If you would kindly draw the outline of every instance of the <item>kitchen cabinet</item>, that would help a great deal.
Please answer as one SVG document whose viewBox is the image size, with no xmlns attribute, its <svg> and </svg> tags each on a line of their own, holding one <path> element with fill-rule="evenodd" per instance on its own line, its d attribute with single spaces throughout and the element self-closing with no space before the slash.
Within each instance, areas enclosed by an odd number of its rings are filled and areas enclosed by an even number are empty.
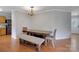
<svg viewBox="0 0 79 59">
<path fill-rule="evenodd" d="M 6 35 L 6 28 L 0 28 L 0 35 Z"/>
<path fill-rule="evenodd" d="M 6 17 L 4 16 L 0 16 L 0 23 L 5 23 L 5 21 Z"/>
<path fill-rule="evenodd" d="M 6 21 L 6 17 L 4 16 L 0 16 L 0 35 L 6 35 L 6 26 L 5 23 L 6 25 L 5 19 Z"/>
</svg>

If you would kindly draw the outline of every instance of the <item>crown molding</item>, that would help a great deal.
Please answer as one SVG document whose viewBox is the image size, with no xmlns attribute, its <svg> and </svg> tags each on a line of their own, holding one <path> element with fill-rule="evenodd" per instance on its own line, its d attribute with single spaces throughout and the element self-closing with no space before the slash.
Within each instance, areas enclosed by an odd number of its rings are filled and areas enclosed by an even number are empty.
<svg viewBox="0 0 79 59">
<path fill-rule="evenodd" d="M 71 11 L 62 10 L 62 9 L 50 9 L 50 10 L 43 10 L 43 11 L 41 10 L 41 11 L 37 11 L 37 14 L 47 13 L 47 12 L 51 12 L 51 11 L 68 12 L 68 13 L 71 13 Z M 42 11 L 42 12 L 41 11 Z"/>
</svg>

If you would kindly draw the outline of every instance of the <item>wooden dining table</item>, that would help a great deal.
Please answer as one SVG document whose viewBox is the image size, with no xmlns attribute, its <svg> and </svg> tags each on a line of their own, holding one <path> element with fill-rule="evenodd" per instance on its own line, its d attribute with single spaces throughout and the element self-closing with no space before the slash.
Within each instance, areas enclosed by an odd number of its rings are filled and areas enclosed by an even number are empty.
<svg viewBox="0 0 79 59">
<path fill-rule="evenodd" d="M 30 29 L 26 29 L 28 30 L 23 30 L 23 32 L 28 34 L 29 35 L 40 35 L 44 37 L 42 38 L 44 38 L 52 32 L 50 31 L 40 30 Z"/>
</svg>

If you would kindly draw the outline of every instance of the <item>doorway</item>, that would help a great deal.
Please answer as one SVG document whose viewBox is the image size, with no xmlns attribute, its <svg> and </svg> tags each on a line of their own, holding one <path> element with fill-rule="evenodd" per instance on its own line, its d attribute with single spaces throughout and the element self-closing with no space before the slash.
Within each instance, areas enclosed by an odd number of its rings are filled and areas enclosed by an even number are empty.
<svg viewBox="0 0 79 59">
<path fill-rule="evenodd" d="M 79 34 L 79 16 L 78 15 L 76 16 L 72 16 L 71 23 L 71 27 L 72 33 Z"/>
</svg>

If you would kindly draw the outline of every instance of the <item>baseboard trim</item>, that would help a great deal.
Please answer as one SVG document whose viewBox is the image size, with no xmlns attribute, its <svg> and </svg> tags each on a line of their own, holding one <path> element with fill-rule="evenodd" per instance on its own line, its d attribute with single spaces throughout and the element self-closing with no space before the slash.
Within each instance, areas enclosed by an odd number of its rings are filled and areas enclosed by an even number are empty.
<svg viewBox="0 0 79 59">
<path fill-rule="evenodd" d="M 73 33 L 71 34 L 79 35 L 78 33 Z"/>
<path fill-rule="evenodd" d="M 71 39 L 71 37 L 68 38 L 58 39 L 55 40 L 64 40 Z"/>
</svg>

